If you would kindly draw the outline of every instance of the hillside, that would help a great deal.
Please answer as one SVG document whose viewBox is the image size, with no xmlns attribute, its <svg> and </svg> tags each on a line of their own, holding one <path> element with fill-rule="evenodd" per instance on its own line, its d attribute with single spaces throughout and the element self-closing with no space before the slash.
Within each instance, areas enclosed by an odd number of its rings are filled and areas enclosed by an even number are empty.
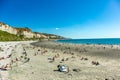
<svg viewBox="0 0 120 80">
<path fill-rule="evenodd" d="M 14 41 L 21 40 L 23 39 L 17 36 L 18 35 L 11 34 L 7 32 L 3 31 L 0 30 L 0 41 Z"/>
<path fill-rule="evenodd" d="M 48 39 L 64 39 L 66 38 L 58 35 L 45 33 L 33 32 L 38 34 L 42 34 L 46 36 L 47 36 Z"/>
<path fill-rule="evenodd" d="M 16 40 L 29 40 L 44 39 L 64 39 L 64 37 L 52 34 L 43 33 L 37 32 L 32 32 L 32 30 L 27 27 L 23 28 L 18 28 L 10 26 L 4 23 L 0 22 L 0 41 L 9 41 L 13 40 L 11 41 Z"/>
</svg>

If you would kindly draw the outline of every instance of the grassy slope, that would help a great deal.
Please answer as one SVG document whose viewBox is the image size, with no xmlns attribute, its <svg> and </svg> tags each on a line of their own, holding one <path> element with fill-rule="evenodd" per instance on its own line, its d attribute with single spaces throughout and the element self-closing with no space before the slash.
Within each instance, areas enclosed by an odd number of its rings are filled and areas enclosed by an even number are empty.
<svg viewBox="0 0 120 80">
<path fill-rule="evenodd" d="M 21 38 L 13 34 L 7 33 L 9 32 L 1 31 L 0 29 L 0 41 L 12 41 L 21 40 Z"/>
</svg>

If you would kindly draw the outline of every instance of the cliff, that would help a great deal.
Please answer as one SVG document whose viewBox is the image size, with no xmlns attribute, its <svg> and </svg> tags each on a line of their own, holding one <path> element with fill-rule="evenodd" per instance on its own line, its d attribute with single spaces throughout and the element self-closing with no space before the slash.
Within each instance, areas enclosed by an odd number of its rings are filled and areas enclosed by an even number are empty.
<svg viewBox="0 0 120 80">
<path fill-rule="evenodd" d="M 32 30 L 27 27 L 23 28 L 15 28 L 4 23 L 0 22 L 0 29 L 1 31 L 5 31 L 5 32 L 21 37 L 28 38 L 32 38 L 36 39 L 34 38 L 39 39 L 62 39 L 65 38 L 57 35 L 42 33 L 36 32 L 32 32 Z"/>
</svg>

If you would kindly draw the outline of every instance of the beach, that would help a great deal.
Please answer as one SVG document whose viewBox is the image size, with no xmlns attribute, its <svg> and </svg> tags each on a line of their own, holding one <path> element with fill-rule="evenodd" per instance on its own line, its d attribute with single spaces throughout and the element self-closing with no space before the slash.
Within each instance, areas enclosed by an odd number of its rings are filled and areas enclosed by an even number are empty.
<svg viewBox="0 0 120 80">
<path fill-rule="evenodd" d="M 65 43 L 61 43 L 50 41 L 44 41 L 40 42 L 32 41 L 23 41 L 19 42 L 1 42 L 0 45 L 1 46 L 0 53 L 1 75 L 0 79 L 3 80 L 120 80 L 120 63 L 119 65 L 120 59 L 120 45 L 107 45 L 87 44 L 77 44 Z M 66 65 L 69 70 L 68 72 L 62 72 L 58 70 L 58 65 Z"/>
</svg>

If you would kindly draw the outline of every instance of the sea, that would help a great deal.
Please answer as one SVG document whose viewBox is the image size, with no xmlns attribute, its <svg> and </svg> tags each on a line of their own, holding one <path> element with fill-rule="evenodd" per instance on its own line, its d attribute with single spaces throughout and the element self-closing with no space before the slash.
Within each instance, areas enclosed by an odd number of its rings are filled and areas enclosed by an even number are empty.
<svg viewBox="0 0 120 80">
<path fill-rule="evenodd" d="M 67 39 L 61 40 L 57 40 L 57 42 L 68 43 L 81 44 L 97 44 L 110 45 L 120 45 L 120 38 L 100 38 L 98 39 Z"/>
</svg>

